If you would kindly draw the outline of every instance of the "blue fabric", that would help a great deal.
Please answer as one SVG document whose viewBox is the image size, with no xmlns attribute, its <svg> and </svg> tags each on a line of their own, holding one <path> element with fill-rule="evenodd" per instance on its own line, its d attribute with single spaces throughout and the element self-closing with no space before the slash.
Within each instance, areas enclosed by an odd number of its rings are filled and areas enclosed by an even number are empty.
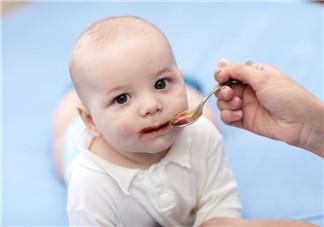
<svg viewBox="0 0 324 227">
<path fill-rule="evenodd" d="M 199 80 L 199 78 L 191 76 L 192 75 L 185 75 L 183 76 L 185 84 L 190 86 L 196 89 L 201 92 L 203 92 L 201 84 Z"/>
<path fill-rule="evenodd" d="M 159 3 L 145 2 L 141 3 L 123 2 L 117 3 L 99 2 L 51 2 L 45 3 L 27 3 L 3 19 L 2 36 L 2 173 L 2 224 L 20 226 L 63 226 L 68 224 L 65 210 L 66 188 L 59 181 L 54 172 L 51 154 L 51 117 L 56 104 L 61 96 L 62 89 L 70 82 L 68 69 L 69 57 L 74 43 L 81 32 L 94 22 L 104 17 L 129 14 L 143 17 L 160 27 L 170 40 L 178 64 L 183 70 L 184 74 L 194 75 L 200 82 L 205 93 L 214 87 L 213 73 L 220 58 L 224 57 L 234 61 L 244 62 L 248 60 L 270 63 L 290 75 L 319 98 L 323 99 L 323 5 L 318 3 L 300 2 L 242 2 L 191 2 Z M 232 168 L 240 186 L 244 218 L 297 218 L 323 226 L 323 159 L 303 150 L 238 129 L 221 124 L 226 148 Z M 215 107 L 215 98 L 208 100 Z"/>
</svg>

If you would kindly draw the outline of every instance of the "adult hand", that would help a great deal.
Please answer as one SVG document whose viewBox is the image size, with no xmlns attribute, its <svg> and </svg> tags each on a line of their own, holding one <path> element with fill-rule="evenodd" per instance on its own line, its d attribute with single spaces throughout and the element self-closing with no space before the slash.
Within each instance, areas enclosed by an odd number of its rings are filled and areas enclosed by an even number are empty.
<svg viewBox="0 0 324 227">
<path fill-rule="evenodd" d="M 221 113 L 221 118 L 224 123 L 230 125 L 249 130 L 249 131 L 274 139 L 280 140 L 292 145 L 307 149 L 323 157 L 323 137 L 324 133 L 323 126 L 323 101 L 319 100 L 285 73 L 268 64 L 260 64 L 256 63 L 251 66 L 241 63 L 234 63 L 222 58 L 214 74 L 215 78 L 218 82 L 223 83 L 227 81 L 231 78 L 238 81 L 243 81 L 244 83 L 231 84 L 231 87 L 226 86 L 216 92 L 217 102 L 217 106 Z"/>
</svg>

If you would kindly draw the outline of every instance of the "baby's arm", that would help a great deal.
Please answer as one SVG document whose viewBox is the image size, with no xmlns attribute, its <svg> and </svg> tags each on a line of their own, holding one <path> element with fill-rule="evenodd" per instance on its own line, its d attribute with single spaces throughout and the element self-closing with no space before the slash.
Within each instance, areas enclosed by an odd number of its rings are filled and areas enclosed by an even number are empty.
<svg viewBox="0 0 324 227">
<path fill-rule="evenodd" d="M 75 169 L 69 185 L 68 192 L 67 210 L 68 214 L 69 224 L 71 226 L 118 226 L 120 223 L 120 219 L 112 196 L 107 189 L 109 185 L 109 179 L 104 176 L 101 172 L 91 171 L 90 168 L 85 168 L 82 164 L 78 164 Z"/>
<path fill-rule="evenodd" d="M 112 212 L 108 210 L 104 210 L 107 212 L 103 212 L 103 210 L 96 210 L 97 206 L 92 207 L 96 209 L 83 210 L 76 208 L 72 208 L 68 209 L 69 226 L 118 226 L 114 223 L 109 220 L 109 216 Z"/>
</svg>

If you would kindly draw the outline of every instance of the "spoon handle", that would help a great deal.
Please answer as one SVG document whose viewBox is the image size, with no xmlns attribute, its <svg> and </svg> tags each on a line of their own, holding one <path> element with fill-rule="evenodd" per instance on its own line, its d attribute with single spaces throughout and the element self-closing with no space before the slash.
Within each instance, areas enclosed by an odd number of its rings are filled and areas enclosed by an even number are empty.
<svg viewBox="0 0 324 227">
<path fill-rule="evenodd" d="M 224 86 L 231 84 L 231 83 L 235 81 L 231 79 L 230 80 L 224 83 L 221 83 L 217 84 L 215 88 L 209 92 L 203 100 L 202 103 L 202 105 L 205 103 L 210 96 Z"/>
</svg>

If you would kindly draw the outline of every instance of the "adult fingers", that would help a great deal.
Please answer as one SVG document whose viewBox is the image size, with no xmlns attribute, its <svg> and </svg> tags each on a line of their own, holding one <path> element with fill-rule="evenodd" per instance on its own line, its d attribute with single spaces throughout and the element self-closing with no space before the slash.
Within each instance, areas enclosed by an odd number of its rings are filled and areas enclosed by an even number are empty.
<svg viewBox="0 0 324 227">
<path fill-rule="evenodd" d="M 243 94 L 245 89 L 246 89 L 246 84 L 238 83 L 232 83 L 231 85 L 225 86 L 221 88 L 221 89 L 216 92 L 215 93 L 216 98 L 227 101 L 232 99 L 235 96 L 242 97 Z"/>
<path fill-rule="evenodd" d="M 242 99 L 238 97 L 235 97 L 229 101 L 225 101 L 219 100 L 217 102 L 217 107 L 220 111 L 225 110 L 237 110 L 242 108 L 243 104 L 243 103 Z"/>
<path fill-rule="evenodd" d="M 234 63 L 229 61 L 225 59 L 221 59 L 219 62 L 219 68 L 215 70 L 214 75 L 215 78 L 218 82 L 223 83 L 227 81 L 231 78 L 240 81 L 245 82 L 254 88 L 261 82 L 267 78 L 267 73 L 265 69 L 268 67 L 272 67 L 270 65 L 257 63 L 252 65 L 252 66 L 242 63 Z"/>
<path fill-rule="evenodd" d="M 241 122 L 243 115 L 243 114 L 242 110 L 237 110 L 233 111 L 229 110 L 222 110 L 220 114 L 221 119 L 225 124 L 232 125 L 238 127 L 242 127 L 242 123 Z"/>
<path fill-rule="evenodd" d="M 234 96 L 234 92 L 229 86 L 226 86 L 222 87 L 219 91 L 215 92 L 215 94 L 216 98 L 222 100 L 226 101 L 231 100 Z"/>
</svg>

